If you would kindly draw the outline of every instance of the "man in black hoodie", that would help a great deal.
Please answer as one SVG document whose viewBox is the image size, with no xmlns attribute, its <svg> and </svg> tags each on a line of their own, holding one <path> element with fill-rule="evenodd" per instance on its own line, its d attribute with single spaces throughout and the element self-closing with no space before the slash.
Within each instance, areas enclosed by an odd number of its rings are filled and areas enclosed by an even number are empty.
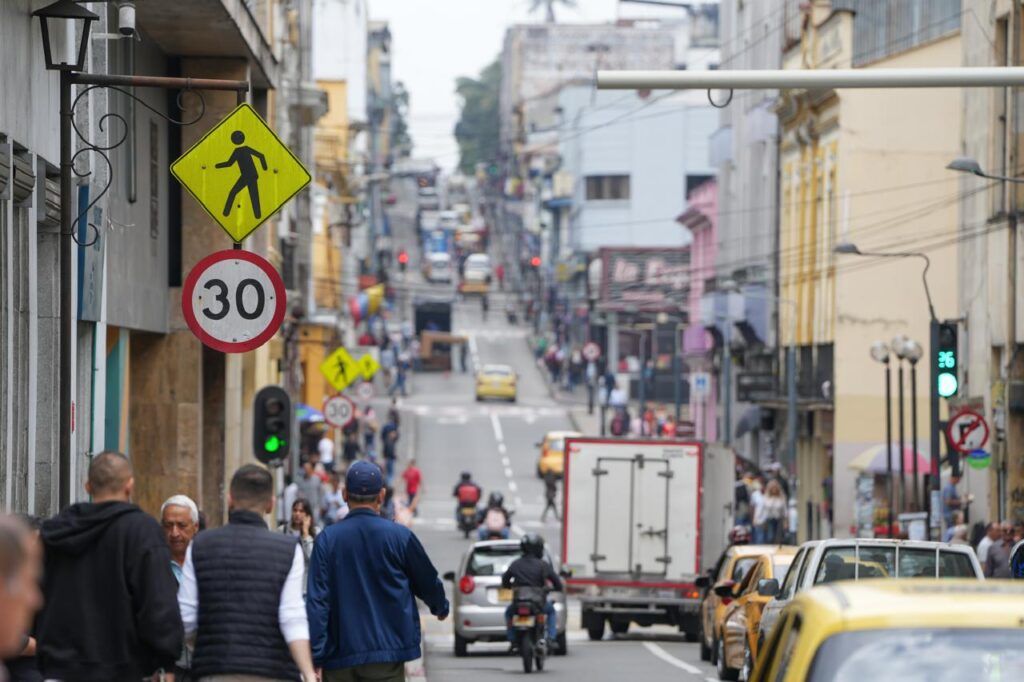
<svg viewBox="0 0 1024 682">
<path fill-rule="evenodd" d="M 170 568 L 170 554 L 158 523 L 130 501 L 134 483 L 132 465 L 123 454 L 103 451 L 90 464 L 86 486 L 93 502 L 74 504 L 43 525 L 41 535 L 45 549 L 44 593 L 45 604 L 37 619 L 38 661 L 44 677 L 69 682 L 106 682 L 137 681 L 162 669 L 171 672 L 183 645 L 183 627 L 177 604 L 177 585 Z"/>
</svg>

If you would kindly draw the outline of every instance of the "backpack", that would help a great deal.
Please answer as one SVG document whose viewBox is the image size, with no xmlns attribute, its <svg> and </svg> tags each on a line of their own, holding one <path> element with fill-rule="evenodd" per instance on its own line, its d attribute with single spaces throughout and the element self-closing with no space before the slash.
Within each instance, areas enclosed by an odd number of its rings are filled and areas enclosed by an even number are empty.
<svg viewBox="0 0 1024 682">
<path fill-rule="evenodd" d="M 474 505 L 480 500 L 480 493 L 479 489 L 472 485 L 466 483 L 459 486 L 457 493 L 458 502 L 462 505 Z"/>
<path fill-rule="evenodd" d="M 624 435 L 626 428 L 625 418 L 621 413 L 617 413 L 613 418 L 610 425 L 610 430 L 612 435 L 619 436 Z"/>
<path fill-rule="evenodd" d="M 506 523 L 506 516 L 499 508 L 490 508 L 487 511 L 484 521 L 484 526 L 488 532 L 499 532 L 505 529 Z"/>
</svg>

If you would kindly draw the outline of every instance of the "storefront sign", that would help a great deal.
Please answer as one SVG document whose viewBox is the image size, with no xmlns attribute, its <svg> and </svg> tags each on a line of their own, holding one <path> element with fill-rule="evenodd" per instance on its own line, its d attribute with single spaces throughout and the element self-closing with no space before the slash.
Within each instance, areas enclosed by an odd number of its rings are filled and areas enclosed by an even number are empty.
<svg viewBox="0 0 1024 682">
<path fill-rule="evenodd" d="M 690 252 L 688 248 L 604 248 L 599 252 L 602 263 L 599 302 L 599 307 L 605 310 L 648 312 L 668 312 L 677 311 L 687 303 L 690 286 Z"/>
</svg>

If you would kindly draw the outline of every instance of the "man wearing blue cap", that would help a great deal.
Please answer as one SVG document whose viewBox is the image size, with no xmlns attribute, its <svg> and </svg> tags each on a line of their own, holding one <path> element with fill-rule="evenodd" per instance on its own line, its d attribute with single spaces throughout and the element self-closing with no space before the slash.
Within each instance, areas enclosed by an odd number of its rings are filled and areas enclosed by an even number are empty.
<svg viewBox="0 0 1024 682">
<path fill-rule="evenodd" d="M 449 604 L 436 570 L 416 536 L 409 529 L 379 516 L 385 495 L 383 474 L 377 465 L 367 461 L 357 461 L 348 469 L 343 497 L 351 509 L 345 519 L 328 527 L 317 538 L 309 564 L 307 604 L 314 664 L 323 669 L 324 682 L 404 682 L 404 662 L 421 657 L 421 637 L 416 597 L 420 598 L 440 621 L 449 614 Z"/>
</svg>

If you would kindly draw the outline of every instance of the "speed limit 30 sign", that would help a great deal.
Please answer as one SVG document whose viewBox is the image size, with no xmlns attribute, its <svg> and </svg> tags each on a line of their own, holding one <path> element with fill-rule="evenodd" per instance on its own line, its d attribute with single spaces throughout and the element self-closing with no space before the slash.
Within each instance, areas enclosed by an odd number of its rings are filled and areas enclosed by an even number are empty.
<svg viewBox="0 0 1024 682">
<path fill-rule="evenodd" d="M 324 417 L 328 424 L 338 428 L 343 428 L 349 424 L 353 419 L 355 415 L 355 405 L 348 397 L 341 395 L 334 395 L 325 399 L 324 406 Z"/>
<path fill-rule="evenodd" d="M 185 320 L 191 330 L 205 345 L 225 353 L 247 352 L 259 347 L 272 338 L 279 328 L 285 315 L 286 295 L 283 281 L 274 267 L 265 259 L 251 252 L 235 249 L 214 252 L 200 261 L 188 274 L 182 292 L 182 309 Z"/>
</svg>

